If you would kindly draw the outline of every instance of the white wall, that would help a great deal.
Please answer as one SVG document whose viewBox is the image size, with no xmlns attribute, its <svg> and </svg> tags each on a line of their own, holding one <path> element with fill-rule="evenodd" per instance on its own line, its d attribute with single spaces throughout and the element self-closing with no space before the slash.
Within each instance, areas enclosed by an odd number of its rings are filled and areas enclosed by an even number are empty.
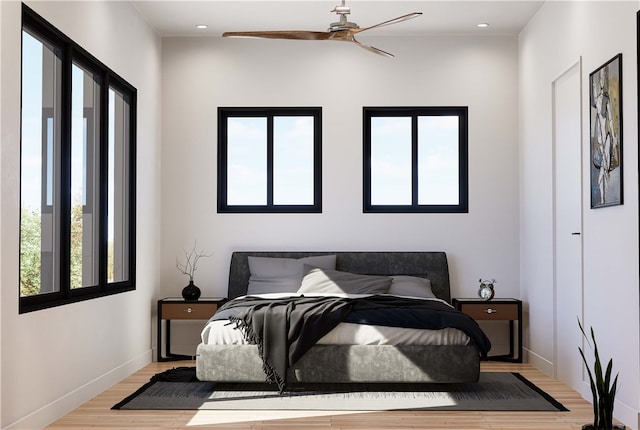
<svg viewBox="0 0 640 430">
<path fill-rule="evenodd" d="M 18 315 L 18 267 L 19 215 L 21 2 L 0 2 L 1 20 L 0 87 L 1 95 L 1 190 L 0 301 L 1 305 L 0 362 L 1 391 L 0 428 L 37 428 L 64 414 L 151 361 L 151 319 L 155 289 L 159 281 L 159 274 L 160 152 L 159 142 L 160 92 L 160 41 L 140 18 L 131 5 L 125 2 L 27 2 L 29 6 L 137 88 L 138 102 L 138 122 L 137 217 L 137 287 L 136 291 L 25 314 Z"/>
<path fill-rule="evenodd" d="M 363 41 L 396 54 L 394 60 L 378 56 L 346 43 L 207 38 L 167 38 L 162 42 L 162 159 L 162 238 L 161 293 L 167 296 L 178 295 L 188 280 L 175 269 L 175 260 L 197 240 L 198 247 L 216 254 L 210 259 L 202 261 L 194 280 L 206 296 L 226 296 L 230 252 L 234 250 L 445 250 L 449 257 L 453 296 L 464 297 L 476 296 L 479 277 L 496 277 L 498 297 L 519 297 L 517 98 L 517 37 L 455 37 L 370 39 Z M 469 106 L 469 214 L 362 214 L 362 106 L 442 106 Z M 323 214 L 216 214 L 217 107 L 221 106 L 321 106 L 323 110 Z"/>
<path fill-rule="evenodd" d="M 638 271 L 638 158 L 636 16 L 640 2 L 546 2 L 520 36 L 520 196 L 521 218 L 520 256 L 522 297 L 528 302 L 528 348 L 531 360 L 549 373 L 553 372 L 553 263 L 553 222 L 551 112 L 551 82 L 582 57 L 583 179 L 583 256 L 584 260 L 583 315 L 585 326 L 594 326 L 602 358 L 613 357 L 615 370 L 621 372 L 615 414 L 632 428 L 637 428 L 640 402 L 639 288 Z M 619 52 L 623 53 L 623 131 L 624 205 L 594 210 L 590 209 L 589 184 L 589 74 Z M 583 383 L 576 388 L 590 401 L 591 395 L 588 386 Z M 559 331 L 578 331 L 577 324 L 557 327 Z M 582 366 L 576 345 L 569 345 L 575 352 L 575 366 Z"/>
</svg>

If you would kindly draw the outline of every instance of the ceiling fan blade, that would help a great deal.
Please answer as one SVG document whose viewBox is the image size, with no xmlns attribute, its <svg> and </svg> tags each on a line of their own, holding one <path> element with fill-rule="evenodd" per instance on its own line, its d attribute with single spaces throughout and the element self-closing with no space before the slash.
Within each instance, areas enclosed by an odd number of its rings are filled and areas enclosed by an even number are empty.
<svg viewBox="0 0 640 430">
<path fill-rule="evenodd" d="M 364 28 L 358 29 L 358 33 L 363 31 L 390 25 L 402 22 L 422 15 L 422 12 L 414 12 L 401 16 L 397 17 L 393 19 L 386 21 Z"/>
<path fill-rule="evenodd" d="M 342 14 L 340 25 L 331 25 L 331 31 L 322 32 L 316 31 L 291 30 L 287 31 L 243 31 L 223 32 L 222 37 L 263 38 L 268 39 L 307 40 L 329 40 L 353 42 L 364 49 L 379 55 L 387 57 L 394 57 L 394 55 L 382 50 L 362 43 L 356 40 L 354 36 L 363 31 L 399 23 L 422 15 L 422 12 L 414 12 L 364 28 L 359 28 L 356 24 L 347 22 Z"/>
<path fill-rule="evenodd" d="M 394 55 L 388 52 L 382 50 L 378 48 L 364 44 L 353 38 L 352 41 L 359 46 L 369 51 L 382 56 L 394 58 Z"/>
<path fill-rule="evenodd" d="M 326 40 L 330 38 L 331 34 L 330 32 L 304 31 L 293 30 L 291 31 L 246 31 L 224 32 L 221 37 L 233 37 L 256 38 L 278 39 L 301 40 Z"/>
</svg>

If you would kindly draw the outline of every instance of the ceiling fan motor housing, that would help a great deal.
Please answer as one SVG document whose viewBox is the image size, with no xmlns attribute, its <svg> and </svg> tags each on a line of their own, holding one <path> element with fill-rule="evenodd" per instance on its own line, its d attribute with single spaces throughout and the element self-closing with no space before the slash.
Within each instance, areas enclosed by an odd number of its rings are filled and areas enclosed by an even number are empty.
<svg viewBox="0 0 640 430">
<path fill-rule="evenodd" d="M 344 0 L 343 5 L 339 6 L 335 6 L 331 12 L 335 12 L 339 15 L 340 21 L 331 23 L 328 30 L 332 32 L 345 30 L 350 29 L 356 29 L 360 27 L 355 23 L 348 21 L 346 15 L 350 14 L 350 7 L 344 5 Z"/>
<path fill-rule="evenodd" d="M 351 7 L 345 5 L 345 0 L 342 0 L 342 5 L 336 5 L 331 11 L 339 15 L 340 21 L 338 22 L 331 23 L 328 29 L 328 31 L 332 32 L 359 28 L 359 26 L 355 23 L 347 21 L 346 15 L 350 14 Z"/>
<path fill-rule="evenodd" d="M 335 22 L 330 24 L 328 31 L 334 32 L 336 31 L 340 31 L 350 29 L 356 29 L 360 27 L 355 23 L 351 22 L 344 20 L 345 21 Z"/>
</svg>

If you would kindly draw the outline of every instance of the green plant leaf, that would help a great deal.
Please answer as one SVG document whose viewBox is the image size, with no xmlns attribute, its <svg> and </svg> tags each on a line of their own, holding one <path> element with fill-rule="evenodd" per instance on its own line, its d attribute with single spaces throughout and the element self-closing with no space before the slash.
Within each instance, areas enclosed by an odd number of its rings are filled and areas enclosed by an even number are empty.
<svg viewBox="0 0 640 430">
<path fill-rule="evenodd" d="M 597 429 L 611 429 L 613 424 L 613 413 L 615 397 L 617 390 L 618 375 L 617 373 L 611 385 L 611 377 L 613 369 L 613 359 L 608 360 L 607 367 L 603 376 L 603 371 L 593 327 L 590 327 L 590 336 L 593 342 L 594 361 L 593 370 L 589 367 L 585 354 L 582 348 L 578 347 L 581 356 L 589 377 L 593 400 L 594 421 L 593 426 Z M 578 324 L 583 337 L 590 346 L 589 339 L 579 319 Z"/>
</svg>

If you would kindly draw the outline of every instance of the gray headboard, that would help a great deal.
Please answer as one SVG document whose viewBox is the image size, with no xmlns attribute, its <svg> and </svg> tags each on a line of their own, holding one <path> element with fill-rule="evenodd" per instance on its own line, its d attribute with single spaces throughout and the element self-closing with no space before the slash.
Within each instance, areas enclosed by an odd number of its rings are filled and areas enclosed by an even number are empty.
<svg viewBox="0 0 640 430">
<path fill-rule="evenodd" d="M 451 301 L 449 275 L 446 253 L 442 252 L 330 252 L 232 252 L 229 276 L 228 295 L 229 299 L 246 294 L 250 275 L 248 263 L 248 256 L 288 258 L 299 258 L 316 255 L 336 254 L 336 270 L 360 274 L 381 275 L 408 275 L 429 278 L 431 282 L 433 291 L 436 296 L 449 302 Z"/>
</svg>

